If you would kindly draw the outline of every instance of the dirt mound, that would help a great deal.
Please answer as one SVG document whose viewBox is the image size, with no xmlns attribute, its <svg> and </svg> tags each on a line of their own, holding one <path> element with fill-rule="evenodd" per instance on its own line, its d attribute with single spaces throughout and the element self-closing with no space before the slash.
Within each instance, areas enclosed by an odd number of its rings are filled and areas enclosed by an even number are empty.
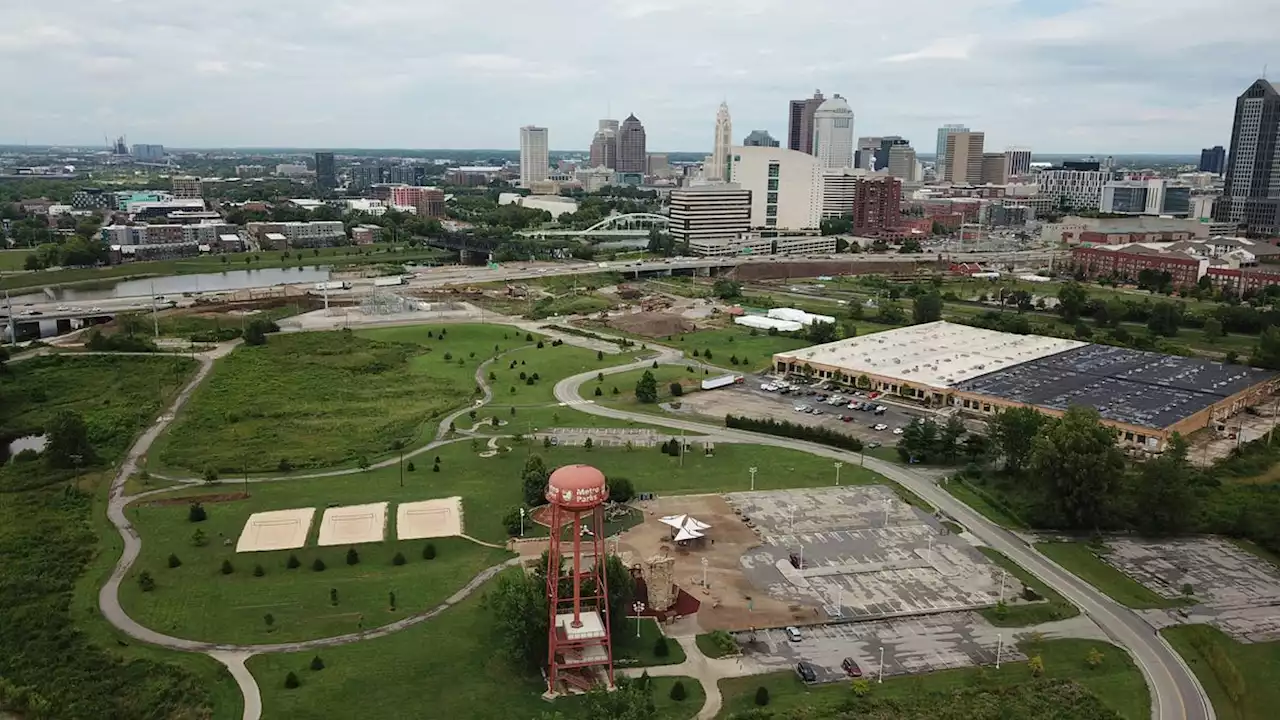
<svg viewBox="0 0 1280 720">
<path fill-rule="evenodd" d="M 641 312 L 611 317 L 608 322 L 610 326 L 631 334 L 653 338 L 657 338 L 690 332 L 696 329 L 695 324 L 675 314 L 656 312 Z"/>
</svg>

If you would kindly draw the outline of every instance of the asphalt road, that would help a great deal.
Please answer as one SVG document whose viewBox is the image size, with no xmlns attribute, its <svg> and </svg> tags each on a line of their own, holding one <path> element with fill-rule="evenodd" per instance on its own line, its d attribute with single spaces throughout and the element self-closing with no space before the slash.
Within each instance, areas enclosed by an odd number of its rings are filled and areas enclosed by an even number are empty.
<svg viewBox="0 0 1280 720">
<path fill-rule="evenodd" d="M 1183 660 L 1146 621 L 1048 559 L 1015 535 L 995 524 L 936 486 L 931 479 L 901 466 L 811 443 L 736 430 L 663 416 L 661 425 L 697 433 L 792 449 L 852 462 L 859 462 L 893 480 L 953 517 L 983 542 L 999 551 L 1066 597 L 1097 623 L 1114 643 L 1127 649 L 1144 675 L 1152 698 L 1152 717 L 1156 720 L 1213 720 L 1216 716 L 1197 678 Z M 566 378 L 555 385 L 556 400 L 565 403 L 573 403 L 576 409 L 601 416 L 640 422 L 654 422 L 654 416 L 610 408 L 583 401 L 578 388 L 597 374 L 593 371 Z M 658 361 L 667 364 L 685 364 L 678 351 L 663 348 Z M 603 371 L 611 374 L 648 367 L 653 360 L 649 359 Z"/>
</svg>

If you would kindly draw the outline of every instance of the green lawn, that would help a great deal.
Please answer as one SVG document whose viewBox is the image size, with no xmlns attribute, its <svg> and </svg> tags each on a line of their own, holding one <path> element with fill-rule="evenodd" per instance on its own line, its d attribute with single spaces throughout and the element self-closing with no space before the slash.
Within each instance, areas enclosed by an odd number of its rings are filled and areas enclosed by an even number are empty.
<svg viewBox="0 0 1280 720">
<path fill-rule="evenodd" d="M 1069 542 L 1036 543 L 1037 549 L 1066 569 L 1105 593 L 1113 599 L 1126 606 L 1137 609 L 1178 607 L 1187 604 L 1181 599 L 1171 599 L 1162 597 L 1107 563 L 1086 544 Z"/>
<path fill-rule="evenodd" d="M 492 325 L 449 325 L 445 341 L 427 336 L 445 330 L 421 326 L 359 332 L 315 332 L 272 335 L 265 347 L 242 346 L 221 360 L 150 454 L 160 465 L 198 473 L 210 465 L 224 475 L 239 474 L 246 463 L 250 472 L 274 472 L 284 458 L 297 469 L 353 465 L 360 455 L 372 460 L 391 451 L 392 442 L 398 439 L 410 447 L 435 434 L 437 420 L 474 397 L 476 367 L 499 348 L 508 349 L 522 342 L 509 327 Z"/>
<path fill-rule="evenodd" d="M 12 271 L 23 270 L 26 257 L 31 252 L 24 250 L 0 250 L 0 271 Z"/>
<path fill-rule="evenodd" d="M 268 251 L 224 254 L 182 259 L 137 262 L 93 268 L 58 269 L 0 277 L 0 290 L 45 287 L 60 284 L 135 277 L 149 277 L 220 272 L 226 270 L 246 270 L 323 265 L 356 265 L 417 263 L 438 261 L 447 254 L 431 248 L 414 248 L 383 243 L 361 247 L 340 247 L 290 252 L 285 260 L 281 253 Z M 19 257 L 16 261 L 5 257 L 0 263 L 18 263 L 14 268 L 0 266 L 0 270 L 21 268 L 29 251 L 4 251 Z"/>
<path fill-rule="evenodd" d="M 995 497 L 991 496 L 986 490 L 973 486 L 967 481 L 953 479 L 943 484 L 944 489 L 953 496 L 993 522 L 1003 527 L 1014 529 L 1029 529 L 1027 524 L 1010 511 L 1005 509 Z"/>
<path fill-rule="evenodd" d="M 671 395 L 670 384 L 677 382 L 681 384 L 686 394 L 699 391 L 702 380 L 722 374 L 695 367 L 691 372 L 686 365 L 659 365 L 656 369 L 649 367 L 605 376 L 603 382 L 593 379 L 583 384 L 580 389 L 581 397 L 611 406 L 635 411 L 659 413 L 665 412 L 655 404 L 640 403 L 635 396 L 636 385 L 646 372 L 651 372 L 656 379 L 659 404 L 679 399 Z M 600 396 L 595 394 L 596 387 L 601 390 Z M 620 391 L 617 395 L 612 392 L 615 387 Z"/>
<path fill-rule="evenodd" d="M 548 712 L 560 712 L 568 720 L 596 720 L 584 716 L 581 698 L 564 698 L 549 704 L 540 697 L 546 686 L 540 677 L 520 674 L 499 653 L 500 639 L 494 636 L 492 620 L 479 597 L 473 597 L 427 622 L 380 639 L 309 653 L 258 655 L 248 662 L 262 690 L 265 717 L 298 720 L 328 720 L 332 718 L 373 717 L 391 720 L 453 719 L 482 720 L 530 720 Z M 657 720 L 689 720 L 703 704 L 702 686 L 690 678 L 681 678 L 689 697 L 679 703 L 668 698 L 676 678 L 652 678 Z M 285 675 L 293 670 L 303 683 L 293 691 L 284 688 Z M 313 656 L 320 655 L 326 667 L 318 672 L 308 669 Z"/>
<path fill-rule="evenodd" d="M 1182 656 L 1195 673 L 1208 694 L 1218 720 L 1267 720 L 1276 717 L 1276 709 L 1280 704 L 1280 642 L 1246 644 L 1237 642 L 1215 628 L 1203 624 L 1165 628 L 1161 633 Z"/>
<path fill-rule="evenodd" d="M 670 638 L 666 639 L 667 656 L 663 657 L 656 654 L 655 647 L 658 639 L 664 635 L 655 619 L 645 618 L 638 621 L 639 638 L 636 633 L 637 621 L 632 619 L 623 624 L 623 631 L 614 636 L 614 654 L 615 664 L 620 667 L 675 665 L 684 662 L 686 658 L 684 650 L 676 640 Z"/>
<path fill-rule="evenodd" d="M 777 712 L 806 707 L 825 716 L 842 709 L 849 714 L 840 717 L 961 718 L 991 715 L 993 706 L 1007 712 L 1031 708 L 1036 714 L 1016 713 L 1008 716 L 1040 720 L 1068 720 L 1073 717 L 1098 717 L 1094 714 L 1071 715 L 1069 706 L 1048 703 L 1080 701 L 1079 693 L 1057 683 L 1073 680 L 1125 720 L 1149 720 L 1151 702 L 1141 674 L 1123 650 L 1105 642 L 1059 638 L 1020 646 L 1028 656 L 1040 655 L 1044 664 L 1044 679 L 1034 679 L 1027 662 L 1004 663 L 999 671 L 993 667 L 947 670 L 916 676 L 888 678 L 882 685 L 871 682 L 871 692 L 861 700 L 854 697 L 847 682 L 807 687 L 791 672 L 724 680 L 719 683 L 725 702 L 721 717 L 755 708 L 754 699 L 757 687 L 767 687 L 771 700 L 766 710 Z M 1094 648 L 1104 656 L 1100 665 L 1090 668 L 1085 659 Z M 889 713 L 881 701 L 897 702 Z"/>
<path fill-rule="evenodd" d="M 554 347 L 545 342 L 543 348 L 532 347 L 518 350 L 504 356 L 490 366 L 486 379 L 493 389 L 494 397 L 489 406 L 481 410 L 481 414 L 495 414 L 504 420 L 508 419 L 510 407 L 516 406 L 518 416 L 521 410 L 558 406 L 554 393 L 554 386 L 559 379 L 589 371 L 596 371 L 633 362 L 637 353 L 609 354 L 566 344 Z"/>
<path fill-rule="evenodd" d="M 747 373 L 769 368 L 774 353 L 787 351 L 809 346 L 811 342 L 784 334 L 773 335 L 739 326 L 732 326 L 724 329 L 706 330 L 659 339 L 663 344 L 683 350 L 692 359 L 693 352 L 697 350 L 699 360 L 737 372 Z M 705 358 L 708 351 L 712 352 L 710 360 Z M 733 357 L 739 360 L 738 365 L 732 362 Z"/>
<path fill-rule="evenodd" d="M 248 313 L 225 313 L 217 312 L 193 314 L 186 311 L 158 313 L 155 325 L 162 337 L 173 337 L 186 339 L 198 334 L 212 334 L 229 331 L 242 331 L 251 320 L 260 318 L 274 321 L 309 311 L 309 308 L 297 303 Z M 153 331 L 153 325 L 151 316 L 139 314 L 132 319 L 147 336 Z M 123 329 L 122 324 L 118 321 L 104 327 L 104 333 Z"/>
<path fill-rule="evenodd" d="M 717 658 L 724 657 L 728 655 L 736 654 L 736 652 L 728 652 L 720 643 L 716 642 L 715 633 L 704 633 L 696 636 L 695 642 L 700 651 L 709 658 Z M 722 633 L 727 636 L 723 631 L 715 631 Z M 728 636 L 731 640 L 733 636 Z"/>
<path fill-rule="evenodd" d="M 1013 602 L 1012 598 L 1017 595 L 1007 585 L 1006 590 L 1009 599 L 1006 610 L 1003 614 L 996 608 L 985 608 L 980 612 L 989 622 L 999 627 L 1021 627 L 1073 617 L 1079 614 L 1080 610 L 1055 591 L 1047 586 L 997 550 L 980 546 L 979 551 L 995 564 L 1004 569 L 1012 576 L 1043 598 L 1046 602 Z"/>
</svg>

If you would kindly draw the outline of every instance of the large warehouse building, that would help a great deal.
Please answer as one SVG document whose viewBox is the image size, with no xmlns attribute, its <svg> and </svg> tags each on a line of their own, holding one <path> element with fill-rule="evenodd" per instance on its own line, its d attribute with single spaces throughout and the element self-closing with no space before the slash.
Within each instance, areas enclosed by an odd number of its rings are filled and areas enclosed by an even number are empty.
<svg viewBox="0 0 1280 720">
<path fill-rule="evenodd" d="M 1253 368 L 1043 336 L 1010 334 L 940 321 L 892 330 L 778 354 L 773 357 L 776 372 L 799 373 L 873 391 L 896 394 L 935 406 L 952 406 L 965 413 L 984 416 L 1008 407 L 1031 406 L 1055 416 L 1074 404 L 1095 407 L 1104 420 L 1119 431 L 1121 444 L 1154 452 L 1161 452 L 1173 431 L 1185 435 L 1219 422 L 1262 401 L 1280 386 L 1280 374 Z"/>
</svg>

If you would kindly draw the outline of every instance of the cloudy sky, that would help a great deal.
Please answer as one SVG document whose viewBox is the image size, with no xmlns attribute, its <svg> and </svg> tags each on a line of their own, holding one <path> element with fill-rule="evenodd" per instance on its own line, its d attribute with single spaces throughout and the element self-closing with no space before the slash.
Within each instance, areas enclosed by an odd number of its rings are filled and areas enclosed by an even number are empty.
<svg viewBox="0 0 1280 720">
<path fill-rule="evenodd" d="M 710 151 L 717 104 L 727 99 L 738 139 L 757 128 L 785 141 L 787 101 L 820 90 L 850 98 L 857 135 L 903 134 L 922 152 L 932 152 L 938 124 L 960 121 L 987 133 L 988 148 L 1022 145 L 1044 152 L 1195 152 L 1204 145 L 1228 144 L 1234 99 L 1270 62 L 1273 79 L 1280 79 L 1280 3 L 1275 0 L 549 0 L 223 0 L 207 3 L 148 0 L 0 0 L 0 67 L 6 68 L 0 143 L 100 143 L 105 134 L 173 146 L 244 146 L 460 148 L 515 148 L 521 124 L 548 126 L 553 149 L 586 149 L 598 117 L 636 115 L 646 124 L 650 150 Z"/>
</svg>

